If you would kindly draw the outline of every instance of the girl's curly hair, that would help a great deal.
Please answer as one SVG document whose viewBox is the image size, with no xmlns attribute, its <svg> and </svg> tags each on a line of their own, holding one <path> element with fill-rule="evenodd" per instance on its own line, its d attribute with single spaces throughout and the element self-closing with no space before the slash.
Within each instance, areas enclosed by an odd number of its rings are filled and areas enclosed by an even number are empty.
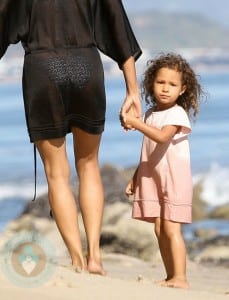
<svg viewBox="0 0 229 300">
<path fill-rule="evenodd" d="M 171 69 L 178 71 L 182 74 L 182 85 L 187 87 L 185 91 L 177 100 L 177 104 L 183 107 L 190 117 L 194 117 L 194 120 L 199 111 L 199 106 L 200 98 L 203 93 L 202 87 L 201 86 L 197 79 L 197 77 L 192 69 L 188 63 L 181 55 L 172 53 L 166 54 L 161 54 L 154 59 L 148 61 L 147 64 L 148 67 L 144 74 L 144 78 L 141 85 L 142 94 L 143 98 L 148 106 L 153 107 L 156 105 L 153 88 L 153 83 L 157 74 L 158 70 L 165 67 Z"/>
</svg>

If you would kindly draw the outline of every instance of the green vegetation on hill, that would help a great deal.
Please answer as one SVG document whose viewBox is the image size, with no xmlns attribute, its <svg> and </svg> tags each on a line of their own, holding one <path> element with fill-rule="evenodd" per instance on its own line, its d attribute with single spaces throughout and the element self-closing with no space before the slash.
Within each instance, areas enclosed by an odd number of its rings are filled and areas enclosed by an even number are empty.
<svg viewBox="0 0 229 300">
<path fill-rule="evenodd" d="M 142 47 L 154 50 L 168 50 L 176 48 L 229 48 L 229 30 L 216 22 L 197 14 L 191 14 L 165 13 L 157 11 L 149 11 L 131 15 L 130 16 L 130 20 L 137 38 Z"/>
</svg>

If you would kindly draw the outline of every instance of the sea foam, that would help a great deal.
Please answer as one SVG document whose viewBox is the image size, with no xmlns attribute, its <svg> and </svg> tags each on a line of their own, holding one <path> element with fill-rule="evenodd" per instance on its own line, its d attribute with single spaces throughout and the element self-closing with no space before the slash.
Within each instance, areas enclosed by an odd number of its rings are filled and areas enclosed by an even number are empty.
<svg viewBox="0 0 229 300">
<path fill-rule="evenodd" d="M 206 173 L 198 174 L 194 176 L 194 184 L 200 182 L 201 182 L 202 190 L 201 196 L 205 202 L 212 206 L 217 206 L 229 203 L 229 180 L 228 182 L 229 174 L 229 168 L 221 166 L 217 163 L 213 163 L 210 168 Z"/>
</svg>

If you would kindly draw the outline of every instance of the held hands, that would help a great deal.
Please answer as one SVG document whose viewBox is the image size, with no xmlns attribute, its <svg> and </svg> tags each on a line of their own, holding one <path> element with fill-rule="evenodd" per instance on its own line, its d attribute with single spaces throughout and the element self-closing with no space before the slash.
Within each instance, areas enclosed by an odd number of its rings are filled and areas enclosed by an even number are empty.
<svg viewBox="0 0 229 300">
<path fill-rule="evenodd" d="M 141 104 L 138 96 L 134 97 L 134 96 L 127 95 L 121 109 L 120 114 L 120 120 L 122 127 L 126 130 L 135 129 L 133 125 L 133 121 L 137 118 L 140 118 L 141 116 L 142 111 L 141 108 Z"/>
<path fill-rule="evenodd" d="M 134 126 L 133 126 L 131 121 L 134 119 L 136 119 L 135 114 L 135 112 L 133 108 L 131 107 L 125 115 L 123 118 L 121 114 L 120 116 L 120 119 L 121 125 L 126 131 L 131 130 L 135 130 Z"/>
</svg>

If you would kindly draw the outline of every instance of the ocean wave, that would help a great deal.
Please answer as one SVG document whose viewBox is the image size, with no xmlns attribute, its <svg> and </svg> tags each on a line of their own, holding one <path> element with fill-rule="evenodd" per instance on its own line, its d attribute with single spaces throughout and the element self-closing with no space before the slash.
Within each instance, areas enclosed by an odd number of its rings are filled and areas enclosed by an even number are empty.
<svg viewBox="0 0 229 300">
<path fill-rule="evenodd" d="M 193 179 L 194 185 L 200 183 L 201 183 L 202 191 L 201 196 L 204 201 L 208 204 L 212 206 L 216 206 L 225 204 L 229 202 L 229 180 L 228 182 L 229 174 L 229 167 L 222 166 L 216 163 L 213 163 L 207 172 L 199 173 L 194 174 Z M 11 198 L 18 198 L 23 199 L 26 201 L 32 199 L 34 192 L 34 183 L 25 181 L 25 182 L 14 181 L 7 183 L 0 183 L 0 201 Z M 47 183 L 38 183 L 37 186 L 37 196 L 47 193 Z"/>
<path fill-rule="evenodd" d="M 201 195 L 203 200 L 207 203 L 212 206 L 217 206 L 229 203 L 229 180 L 228 182 L 229 174 L 229 167 L 225 167 L 220 165 L 216 163 L 213 163 L 210 167 L 210 168 L 207 172 L 200 174 L 196 174 L 194 177 L 194 184 L 201 182 L 202 191 Z"/>
<path fill-rule="evenodd" d="M 30 183 L 12 182 L 10 183 L 1 183 L 0 186 L 0 201 L 2 201 L 8 199 L 22 199 L 25 201 L 29 201 L 33 199 L 34 193 L 34 183 Z M 37 187 L 37 196 L 47 193 L 47 185 L 42 184 L 38 184 Z"/>
</svg>

